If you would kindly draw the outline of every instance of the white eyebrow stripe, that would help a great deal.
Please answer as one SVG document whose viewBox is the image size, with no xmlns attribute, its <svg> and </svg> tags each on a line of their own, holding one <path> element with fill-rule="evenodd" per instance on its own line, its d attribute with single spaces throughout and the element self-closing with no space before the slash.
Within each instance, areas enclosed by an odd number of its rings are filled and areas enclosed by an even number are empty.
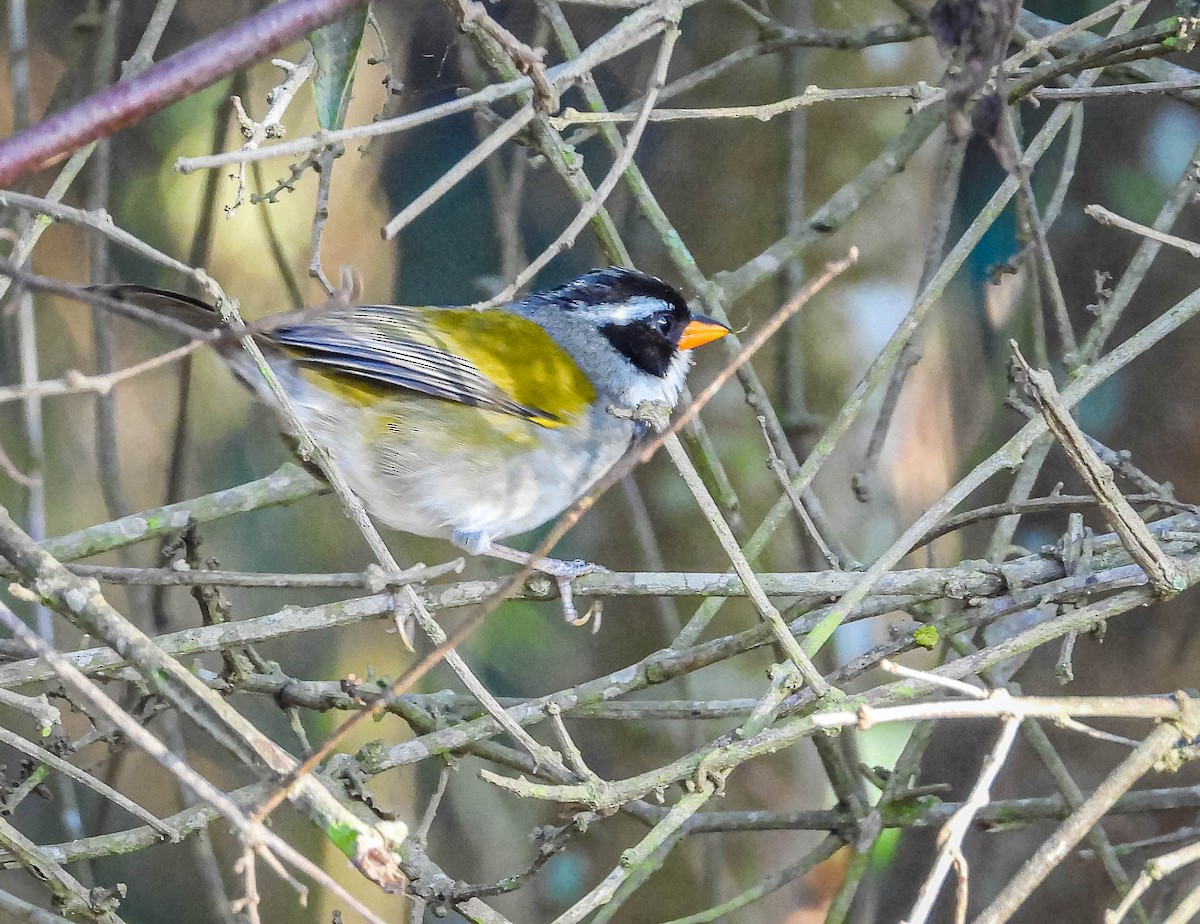
<svg viewBox="0 0 1200 924">
<path fill-rule="evenodd" d="M 656 313 L 669 307 L 663 300 L 648 296 L 637 296 L 624 302 L 618 303 L 608 303 L 595 308 L 596 313 L 601 314 L 612 323 L 623 324 L 638 320 L 645 319 Z"/>
</svg>

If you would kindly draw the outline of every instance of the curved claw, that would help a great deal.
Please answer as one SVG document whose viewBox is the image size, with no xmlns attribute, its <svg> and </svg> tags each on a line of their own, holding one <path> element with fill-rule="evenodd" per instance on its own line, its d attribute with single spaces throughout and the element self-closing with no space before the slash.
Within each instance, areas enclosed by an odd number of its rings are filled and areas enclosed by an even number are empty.
<svg viewBox="0 0 1200 924">
<path fill-rule="evenodd" d="M 415 616 L 410 612 L 403 612 L 398 608 L 393 614 L 395 630 L 407 650 L 415 654 Z"/>
<path fill-rule="evenodd" d="M 591 608 L 580 618 L 574 605 L 571 577 L 563 575 L 551 575 L 557 585 L 565 621 L 570 625 L 577 627 L 585 626 L 591 620 Z"/>
<path fill-rule="evenodd" d="M 580 617 L 574 604 L 572 581 L 579 576 L 606 570 L 600 566 L 581 560 L 565 561 L 554 559 L 542 559 L 537 564 L 537 569 L 551 577 L 556 583 L 559 593 L 565 621 L 575 627 L 586 626 L 592 619 L 595 608 L 594 604 Z M 600 623 L 597 616 L 597 630 Z"/>
</svg>

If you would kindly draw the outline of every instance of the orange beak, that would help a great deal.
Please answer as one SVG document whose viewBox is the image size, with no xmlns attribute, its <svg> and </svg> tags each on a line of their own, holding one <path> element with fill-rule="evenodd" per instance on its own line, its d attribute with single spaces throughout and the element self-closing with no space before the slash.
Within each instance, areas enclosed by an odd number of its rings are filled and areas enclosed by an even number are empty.
<svg viewBox="0 0 1200 924">
<path fill-rule="evenodd" d="M 693 317 L 682 333 L 678 343 L 679 350 L 691 350 L 725 336 L 731 332 L 730 328 L 719 322 L 706 317 L 697 315 Z"/>
</svg>

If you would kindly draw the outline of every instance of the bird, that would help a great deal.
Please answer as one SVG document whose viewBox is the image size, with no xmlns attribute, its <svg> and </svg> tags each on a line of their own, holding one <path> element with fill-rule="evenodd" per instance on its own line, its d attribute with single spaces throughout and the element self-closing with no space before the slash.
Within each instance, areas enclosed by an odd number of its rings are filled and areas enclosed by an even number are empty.
<svg viewBox="0 0 1200 924">
<path fill-rule="evenodd" d="M 491 309 L 331 303 L 320 307 L 269 315 L 250 329 L 305 429 L 326 448 L 367 511 L 389 528 L 421 536 L 445 539 L 466 552 L 513 561 L 545 573 L 558 584 L 566 621 L 581 624 L 571 600 L 570 580 L 597 567 L 586 562 L 534 557 L 498 542 L 546 524 L 590 490 L 644 434 L 647 425 L 628 412 L 648 402 L 672 410 L 679 401 L 694 349 L 731 333 L 728 325 L 692 312 L 684 296 L 664 281 L 630 268 L 596 268 L 565 284 Z M 134 318 L 211 338 L 223 325 L 214 306 L 185 294 L 133 284 L 90 287 L 101 295 L 134 308 Z M 237 378 L 273 407 L 277 403 L 250 357 L 232 336 L 213 339 L 213 345 Z"/>
</svg>

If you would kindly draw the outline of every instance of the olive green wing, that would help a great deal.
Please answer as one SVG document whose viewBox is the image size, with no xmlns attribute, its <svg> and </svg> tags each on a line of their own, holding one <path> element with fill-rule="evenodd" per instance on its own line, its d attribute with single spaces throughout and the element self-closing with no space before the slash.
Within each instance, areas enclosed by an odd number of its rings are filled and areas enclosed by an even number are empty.
<svg viewBox="0 0 1200 924">
<path fill-rule="evenodd" d="M 538 324 L 508 312 L 447 308 L 408 308 L 396 306 L 361 306 L 349 311 L 337 311 L 272 328 L 266 336 L 283 348 L 295 361 L 319 374 L 352 382 L 377 393 L 393 387 L 437 398 L 517 416 L 548 427 L 562 426 L 594 400 L 595 391 L 571 357 Z"/>
</svg>

